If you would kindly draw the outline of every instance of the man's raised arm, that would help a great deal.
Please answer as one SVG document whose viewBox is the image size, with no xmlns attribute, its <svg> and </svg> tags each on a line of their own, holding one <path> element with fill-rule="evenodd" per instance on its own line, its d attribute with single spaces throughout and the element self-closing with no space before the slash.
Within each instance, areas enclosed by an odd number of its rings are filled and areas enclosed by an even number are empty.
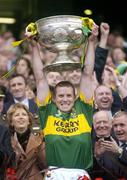
<svg viewBox="0 0 127 180">
<path fill-rule="evenodd" d="M 92 30 L 91 34 L 88 39 L 88 44 L 85 58 L 84 67 L 82 73 L 82 75 L 80 85 L 80 90 L 84 95 L 86 98 L 86 100 L 90 100 L 92 98 L 93 94 L 92 79 L 94 67 L 95 57 L 95 45 L 96 39 L 98 35 L 98 26 L 96 25 L 95 24 Z"/>
<path fill-rule="evenodd" d="M 37 97 L 39 101 L 39 103 L 44 103 L 45 99 L 47 96 L 49 92 L 49 88 L 45 75 L 43 68 L 44 68 L 43 63 L 41 59 L 39 49 L 39 45 L 38 43 L 33 40 L 31 40 L 35 42 L 33 42 L 31 43 L 32 49 L 32 62 L 33 70 L 36 82 L 37 90 Z"/>
</svg>

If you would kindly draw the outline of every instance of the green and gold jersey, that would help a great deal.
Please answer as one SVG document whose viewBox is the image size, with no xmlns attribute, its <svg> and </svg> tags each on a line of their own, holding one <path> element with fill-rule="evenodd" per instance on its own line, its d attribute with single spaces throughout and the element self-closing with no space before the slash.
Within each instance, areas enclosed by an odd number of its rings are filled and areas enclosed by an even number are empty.
<svg viewBox="0 0 127 180">
<path fill-rule="evenodd" d="M 49 100 L 45 105 L 39 107 L 39 112 L 40 122 L 45 139 L 46 147 L 46 156 L 47 162 L 49 166 L 53 166 L 69 168 L 76 168 L 88 170 L 92 167 L 92 152 L 91 137 L 92 117 L 93 113 L 92 102 L 87 103 L 81 95 L 75 102 L 74 106 L 71 112 L 69 113 L 62 113 L 57 107 L 54 102 Z"/>
</svg>

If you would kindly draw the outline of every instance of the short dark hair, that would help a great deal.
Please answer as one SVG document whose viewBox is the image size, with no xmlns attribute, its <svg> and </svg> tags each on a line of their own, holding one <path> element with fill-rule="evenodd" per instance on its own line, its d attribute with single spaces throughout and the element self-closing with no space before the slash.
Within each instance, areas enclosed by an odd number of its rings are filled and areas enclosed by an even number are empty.
<svg viewBox="0 0 127 180">
<path fill-rule="evenodd" d="M 75 89 L 74 85 L 70 82 L 68 81 L 63 81 L 59 82 L 54 88 L 53 94 L 54 98 L 56 95 L 56 91 L 58 87 L 71 87 L 73 90 L 74 96 L 76 96 Z"/>
<path fill-rule="evenodd" d="M 9 81 L 13 79 L 18 77 L 22 77 L 23 78 L 26 85 L 27 85 L 27 81 L 25 77 L 23 75 L 15 73 L 14 75 L 13 73 L 13 75 L 9 77 Z"/>
</svg>

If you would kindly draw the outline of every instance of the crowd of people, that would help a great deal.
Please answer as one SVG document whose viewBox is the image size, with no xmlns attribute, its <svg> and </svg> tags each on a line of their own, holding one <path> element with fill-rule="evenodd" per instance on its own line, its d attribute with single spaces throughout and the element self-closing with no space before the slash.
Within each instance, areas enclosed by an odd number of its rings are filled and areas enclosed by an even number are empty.
<svg viewBox="0 0 127 180">
<path fill-rule="evenodd" d="M 45 72 L 44 67 L 54 61 L 58 54 L 49 51 L 43 47 L 34 39 L 25 42 L 18 47 L 12 47 L 12 43 L 15 39 L 11 31 L 7 31 L 0 35 L 0 133 L 0 180 L 37 180 L 41 179 L 50 180 L 52 179 L 57 180 L 96 180 L 99 178 L 103 180 L 127 180 L 127 58 L 127 54 L 124 37 L 118 32 L 110 32 L 110 27 L 108 23 L 102 22 L 99 27 L 95 24 L 88 38 L 88 41 L 83 68 L 74 69 L 60 72 L 56 71 Z M 71 56 L 75 62 L 80 61 L 84 49 L 80 48 L 73 51 Z"/>
</svg>

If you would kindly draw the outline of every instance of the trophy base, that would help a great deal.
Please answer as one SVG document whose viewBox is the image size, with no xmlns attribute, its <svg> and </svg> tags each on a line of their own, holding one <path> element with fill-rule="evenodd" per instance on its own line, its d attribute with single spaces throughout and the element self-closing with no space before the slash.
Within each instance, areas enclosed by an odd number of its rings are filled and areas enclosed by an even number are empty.
<svg viewBox="0 0 127 180">
<path fill-rule="evenodd" d="M 45 66 L 44 69 L 45 72 L 51 72 L 51 71 L 55 72 L 59 72 L 73 70 L 81 68 L 81 63 L 73 63 L 75 62 L 71 63 L 67 62 L 69 63 L 62 62 L 64 63 L 60 62 L 62 63 L 56 63 L 49 65 Z"/>
</svg>

